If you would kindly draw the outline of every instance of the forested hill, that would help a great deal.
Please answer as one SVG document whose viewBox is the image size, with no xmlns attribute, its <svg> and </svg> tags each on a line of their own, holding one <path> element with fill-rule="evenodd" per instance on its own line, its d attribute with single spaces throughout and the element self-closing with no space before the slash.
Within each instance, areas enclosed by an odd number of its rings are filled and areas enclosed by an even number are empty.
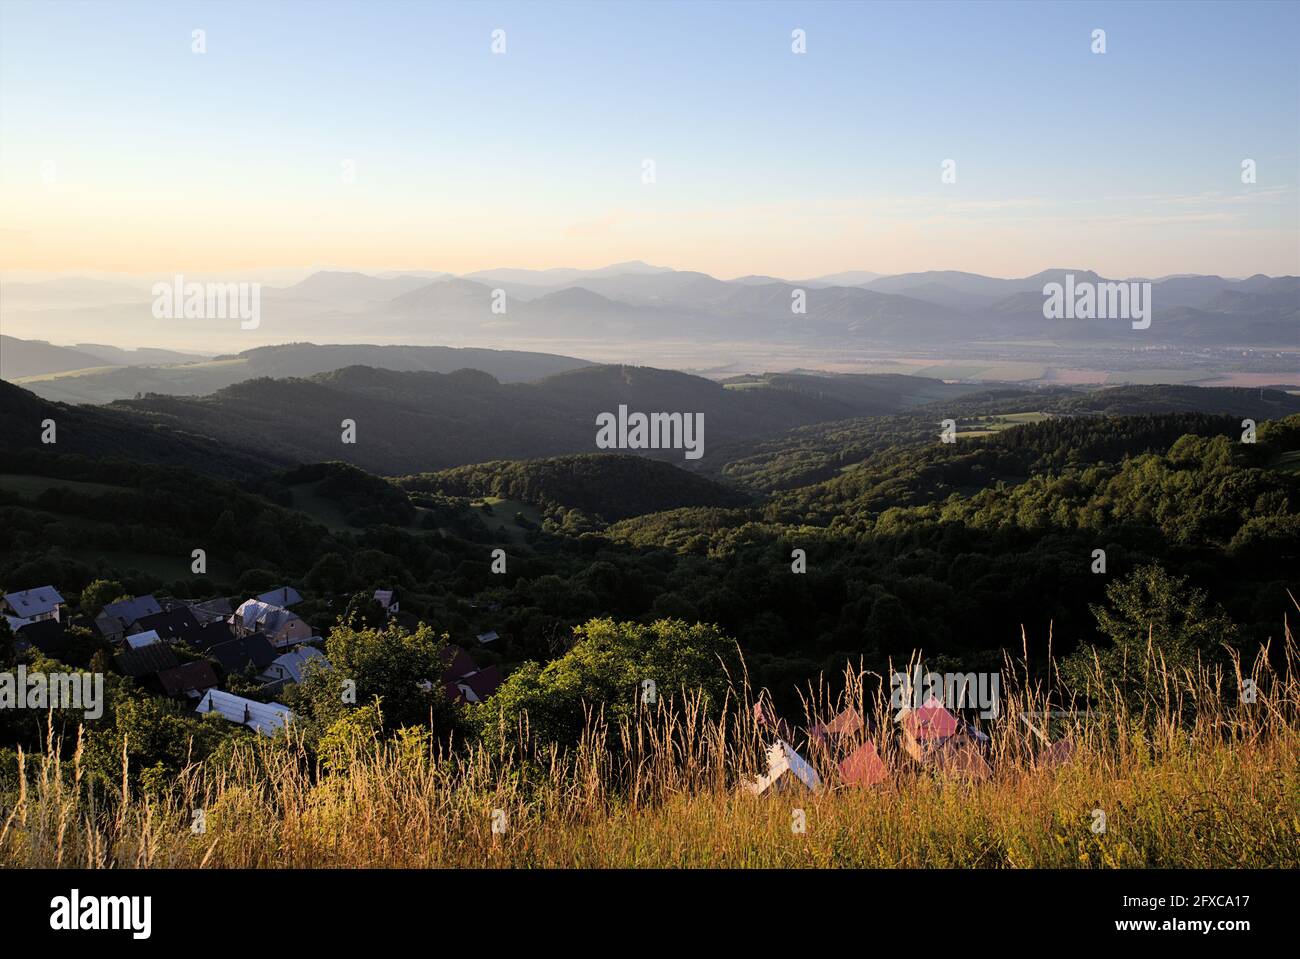
<svg viewBox="0 0 1300 959">
<path fill-rule="evenodd" d="M 0 380 L 0 450 L 9 468 L 15 468 L 33 454 L 75 454 L 94 458 L 105 457 L 128 459 L 136 462 L 182 466 L 211 475 L 232 478 L 281 468 L 295 462 L 274 449 L 254 449 L 190 427 L 186 423 L 139 416 L 134 410 L 81 406 L 47 401 L 15 385 Z M 54 443 L 42 442 L 46 421 L 54 421 Z"/>
<path fill-rule="evenodd" d="M 1003 386 L 976 394 L 945 399 L 890 416 L 863 417 L 810 425 L 772 436 L 739 439 L 714 448 L 712 458 L 703 464 L 705 471 L 733 485 L 764 492 L 791 489 L 827 480 L 865 461 L 880 450 L 911 444 L 928 448 L 937 440 L 943 420 L 953 419 L 961 442 L 1039 419 L 1077 419 L 1182 413 L 1232 418 L 1238 428 L 1247 417 L 1259 423 L 1300 412 L 1300 397 L 1279 390 L 1158 385 L 1116 387 L 1084 391 L 1066 388 L 1035 390 Z M 1107 444 L 1132 427 L 1098 427 Z M 1068 443 L 1059 448 L 1058 460 L 1080 455 L 1077 449 Z M 1232 424 L 1217 423 L 1215 429 L 1225 430 Z M 1192 432 L 1194 419 L 1183 422 Z M 1091 429 L 1087 427 L 1061 427 L 1065 429 Z M 1161 434 L 1157 440 L 1174 438 Z"/>
<path fill-rule="evenodd" d="M 262 450 L 279 461 L 302 462 L 342 459 L 376 473 L 406 474 L 490 461 L 595 452 L 596 416 L 626 404 L 629 411 L 703 413 L 706 459 L 714 445 L 739 438 L 769 435 L 802 425 L 857 416 L 891 413 L 923 401 L 969 394 L 973 388 L 905 377 L 780 377 L 733 389 L 704 378 L 676 372 L 631 366 L 593 366 L 558 374 L 534 383 L 502 383 L 480 371 L 463 370 L 448 374 L 351 367 L 303 379 L 252 379 L 205 397 L 150 396 L 111 404 L 109 410 L 137 415 L 151 423 L 214 437 L 230 446 Z M 356 444 L 342 443 L 342 420 L 356 422 Z M 661 459 L 682 463 L 682 450 L 650 452 Z"/>
<path fill-rule="evenodd" d="M 681 507 L 742 505 L 747 499 L 732 489 L 668 463 L 620 454 L 587 454 L 521 461 L 497 461 L 399 478 L 397 484 L 411 491 L 439 492 L 451 496 L 481 497 L 490 496 L 522 501 L 536 506 L 549 513 L 559 509 L 578 510 L 601 523 Z"/>
</svg>

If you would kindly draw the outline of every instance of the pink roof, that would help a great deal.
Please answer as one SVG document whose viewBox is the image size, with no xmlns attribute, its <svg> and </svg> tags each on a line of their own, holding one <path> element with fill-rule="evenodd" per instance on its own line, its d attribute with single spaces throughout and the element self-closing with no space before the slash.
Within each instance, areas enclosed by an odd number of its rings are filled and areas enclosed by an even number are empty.
<svg viewBox="0 0 1300 959">
<path fill-rule="evenodd" d="M 919 708 L 914 710 L 906 710 L 899 720 L 903 727 L 916 741 L 922 741 L 942 739 L 956 734 L 958 727 L 958 720 L 937 700 L 932 698 Z"/>
<path fill-rule="evenodd" d="M 874 743 L 866 742 L 861 745 L 852 753 L 838 764 L 840 775 L 844 783 L 851 785 L 871 786 L 889 779 L 889 770 L 879 755 Z"/>
</svg>

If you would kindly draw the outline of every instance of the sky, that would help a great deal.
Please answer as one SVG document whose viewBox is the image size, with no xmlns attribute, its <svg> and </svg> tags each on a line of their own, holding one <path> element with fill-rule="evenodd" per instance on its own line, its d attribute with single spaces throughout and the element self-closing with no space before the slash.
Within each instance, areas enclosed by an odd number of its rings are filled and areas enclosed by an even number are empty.
<svg viewBox="0 0 1300 959">
<path fill-rule="evenodd" d="M 1300 274 L 1300 56 L 1300 3 L 611 3 L 451 4 L 420 2 L 134 3 L 0 0 L 0 267 L 8 277 L 58 273 L 239 272 L 302 266 L 464 272 L 495 267 L 590 267 L 631 259 L 729 277 L 756 273 L 797 279 L 851 269 L 887 273 L 941 268 L 1020 277 L 1051 267 L 1092 269 L 1109 276 Z M 805 31 L 806 53 L 792 52 L 792 30 Z M 1242 183 L 1242 162 L 1255 161 L 1256 183 Z M 1105 30 L 1106 53 L 1092 53 L 1096 29 Z M 955 182 L 942 182 L 945 160 L 955 161 Z M 492 52 L 494 30 L 504 31 L 505 52 Z M 194 52 L 193 30 L 204 30 L 205 53 Z"/>
</svg>

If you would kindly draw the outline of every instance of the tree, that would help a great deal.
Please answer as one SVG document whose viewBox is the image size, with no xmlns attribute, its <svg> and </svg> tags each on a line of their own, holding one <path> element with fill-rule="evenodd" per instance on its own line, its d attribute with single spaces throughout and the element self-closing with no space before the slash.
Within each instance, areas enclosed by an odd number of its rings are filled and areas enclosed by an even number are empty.
<svg viewBox="0 0 1300 959">
<path fill-rule="evenodd" d="M 482 735 L 489 741 L 513 740 L 523 720 L 539 742 L 575 743 L 582 732 L 588 708 L 603 709 L 606 720 L 631 718 L 638 708 L 665 699 L 702 694 L 709 709 L 716 711 L 727 696 L 728 676 L 739 675 L 736 643 L 714 626 L 668 619 L 647 624 L 593 619 L 574 629 L 575 643 L 566 654 L 543 667 L 531 662 L 516 670 L 487 702 L 474 708 L 474 718 Z"/>
<path fill-rule="evenodd" d="M 1100 631 L 1110 639 L 1111 645 L 1105 648 L 1085 646 L 1062 664 L 1062 674 L 1070 684 L 1082 689 L 1100 662 L 1103 678 L 1117 683 L 1125 690 L 1146 679 L 1161 660 L 1168 669 L 1188 669 L 1219 656 L 1222 644 L 1234 644 L 1238 628 L 1221 608 L 1210 600 L 1204 590 L 1187 585 L 1187 578 L 1173 575 L 1157 564 L 1148 564 L 1106 587 L 1107 604 L 1090 606 Z"/>
<path fill-rule="evenodd" d="M 339 593 L 347 587 L 349 572 L 347 562 L 338 552 L 330 552 L 321 556 L 306 575 L 305 585 L 312 591 L 318 593 Z"/>
<path fill-rule="evenodd" d="M 387 623 L 387 613 L 372 593 L 358 592 L 350 597 L 344 612 L 341 617 L 341 624 L 352 629 L 382 628 Z"/>
<path fill-rule="evenodd" d="M 123 585 L 116 580 L 100 579 L 95 579 L 82 590 L 80 601 L 81 610 L 87 616 L 93 619 L 106 604 L 128 597 Z"/>
<path fill-rule="evenodd" d="M 457 725 L 454 709 L 444 694 L 440 680 L 444 667 L 440 653 L 447 639 L 424 624 L 412 633 L 392 624 L 382 628 L 353 626 L 343 623 L 333 629 L 325 647 L 330 669 L 308 667 L 305 677 L 294 692 L 292 705 L 305 711 L 315 724 L 318 734 L 327 731 L 357 708 L 372 706 L 377 700 L 386 732 L 404 726 L 430 726 L 439 734 L 451 731 Z M 345 689 L 355 695 L 344 696 Z"/>
</svg>

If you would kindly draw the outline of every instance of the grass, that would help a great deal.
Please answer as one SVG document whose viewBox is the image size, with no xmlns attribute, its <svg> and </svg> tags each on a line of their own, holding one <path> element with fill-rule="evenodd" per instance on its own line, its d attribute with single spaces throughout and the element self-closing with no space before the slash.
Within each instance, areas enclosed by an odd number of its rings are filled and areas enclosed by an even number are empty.
<svg viewBox="0 0 1300 959">
<path fill-rule="evenodd" d="M 536 527 L 540 527 L 545 518 L 536 507 L 522 501 L 489 496 L 477 499 L 471 503 L 471 507 L 485 527 L 498 535 L 502 535 L 502 530 L 511 543 L 524 544 L 527 530 L 515 522 L 515 513 L 520 513 Z M 484 506 L 492 508 L 490 513 Z"/>
<path fill-rule="evenodd" d="M 122 489 L 123 487 L 100 483 L 61 479 L 22 474 L 0 474 L 0 489 L 12 492 L 26 499 L 35 499 L 40 493 L 52 488 L 65 488 L 73 491 L 96 496 Z"/>
<path fill-rule="evenodd" d="M 1015 426 L 1043 421 L 1049 418 L 1051 414 L 1034 411 L 978 417 L 963 421 L 959 426 L 956 435 L 957 439 L 968 439 L 990 436 Z"/>
<path fill-rule="evenodd" d="M 1075 745 L 1070 762 L 1044 763 L 1043 744 L 1021 719 L 1062 704 L 1031 679 L 1022 661 L 1005 663 L 1000 716 L 987 727 L 992 774 L 982 782 L 953 778 L 916 764 L 900 749 L 887 700 L 851 670 L 841 697 L 810 687 L 805 698 L 808 725 L 849 705 L 875 720 L 868 734 L 893 771 L 889 782 L 870 788 L 836 785 L 835 761 L 847 747 L 812 747 L 797 734 L 792 738 L 821 772 L 825 788 L 754 796 L 738 787 L 759 769 L 770 733 L 754 725 L 751 693 L 742 677 L 722 711 L 712 714 L 696 696 L 664 701 L 614 729 L 594 710 L 580 744 L 567 748 L 532 742 L 524 725 L 511 746 L 443 744 L 416 730 L 387 741 L 353 741 L 316 756 L 295 736 L 240 745 L 221 763 L 193 763 L 159 793 L 143 794 L 126 782 L 104 786 L 84 774 L 82 739 L 72 756 L 60 756 L 51 742 L 41 756 L 18 755 L 16 786 L 0 798 L 0 867 L 900 867 L 1021 868 L 1074 867 L 1295 868 L 1300 865 L 1300 685 L 1296 646 L 1288 627 L 1281 670 L 1271 668 L 1266 649 L 1251 664 L 1176 670 L 1149 654 L 1144 692 L 1126 699 L 1097 675 L 1087 689 L 1090 709 L 1054 719 L 1039 732 Z M 1235 692 L 1248 677 L 1257 687 L 1255 703 L 1241 703 Z M 206 832 L 191 832 L 194 809 L 206 810 Z M 1106 831 L 1094 833 L 1095 809 L 1106 813 Z M 791 827 L 800 811 L 806 824 L 802 833 Z"/>
</svg>

